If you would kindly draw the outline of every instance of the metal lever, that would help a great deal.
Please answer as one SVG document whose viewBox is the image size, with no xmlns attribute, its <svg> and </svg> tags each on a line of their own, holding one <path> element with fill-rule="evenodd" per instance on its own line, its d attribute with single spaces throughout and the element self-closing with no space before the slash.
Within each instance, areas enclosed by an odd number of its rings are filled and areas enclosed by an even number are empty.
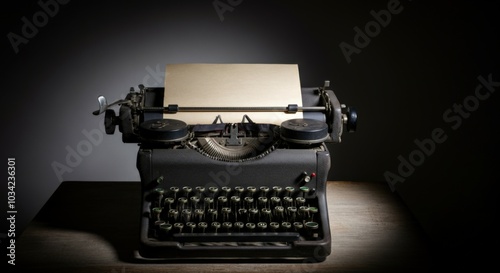
<svg viewBox="0 0 500 273">
<path fill-rule="evenodd" d="M 130 102 L 130 100 L 126 100 L 124 99 L 118 100 L 108 105 L 105 97 L 101 95 L 97 98 L 99 105 L 99 109 L 93 112 L 93 115 L 99 115 L 105 112 L 109 107 L 119 104 Z"/>
</svg>

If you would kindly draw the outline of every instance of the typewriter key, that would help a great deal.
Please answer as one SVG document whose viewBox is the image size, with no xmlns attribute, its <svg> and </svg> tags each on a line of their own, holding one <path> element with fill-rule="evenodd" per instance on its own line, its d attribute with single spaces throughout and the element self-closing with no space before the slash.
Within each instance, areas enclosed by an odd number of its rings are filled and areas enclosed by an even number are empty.
<svg viewBox="0 0 500 273">
<path fill-rule="evenodd" d="M 221 225 L 219 222 L 212 222 L 211 226 L 214 230 L 214 231 L 216 234 Z"/>
<path fill-rule="evenodd" d="M 205 222 L 199 222 L 198 224 L 198 228 L 200 229 L 202 233 L 205 233 L 205 231 L 208 226 L 209 225 Z"/>
<path fill-rule="evenodd" d="M 169 210 L 170 209 L 173 207 L 171 207 L 175 200 L 173 199 L 174 198 L 168 197 L 164 199 L 164 206 L 167 206 Z"/>
<path fill-rule="evenodd" d="M 270 222 L 271 220 L 271 210 L 268 208 L 264 208 L 260 211 L 262 212 L 262 217 L 264 221 L 266 221 Z"/>
<path fill-rule="evenodd" d="M 184 195 L 185 193 L 185 197 L 189 197 L 190 192 L 191 194 L 192 188 L 188 186 L 184 186 L 183 189 Z"/>
<path fill-rule="evenodd" d="M 259 208 L 260 207 L 262 208 L 267 207 L 267 203 L 268 201 L 267 197 L 260 196 L 262 197 L 258 197 Z"/>
<path fill-rule="evenodd" d="M 256 187 L 252 186 L 248 186 L 247 189 L 248 195 L 249 197 L 253 197 L 256 191 Z"/>
<path fill-rule="evenodd" d="M 260 222 L 257 224 L 257 228 L 258 227 L 260 231 L 264 231 L 267 227 L 267 223 L 265 222 Z"/>
<path fill-rule="evenodd" d="M 245 225 L 248 230 L 250 231 L 254 231 L 255 227 L 255 224 L 253 223 L 246 223 L 246 225 Z"/>
<path fill-rule="evenodd" d="M 191 196 L 190 199 L 192 209 L 193 208 L 197 208 L 198 206 L 198 202 L 199 204 L 200 198 L 197 196 Z"/>
<path fill-rule="evenodd" d="M 269 187 L 265 186 L 261 186 L 260 188 L 261 196 L 267 196 L 267 195 L 269 191 Z"/>
<path fill-rule="evenodd" d="M 182 229 L 184 228 L 184 224 L 182 223 L 176 222 L 178 223 L 174 223 L 174 228 L 178 230 L 179 233 L 182 233 Z"/>
<path fill-rule="evenodd" d="M 204 210 L 202 209 L 195 209 L 194 212 L 195 215 L 197 220 L 200 222 L 203 220 L 204 212 Z"/>
<path fill-rule="evenodd" d="M 192 211 L 189 209 L 183 209 L 181 213 L 182 213 L 182 220 L 185 222 L 189 222 L 191 219 L 191 215 Z"/>
<path fill-rule="evenodd" d="M 209 197 L 205 197 L 204 200 L 204 204 L 205 208 L 211 208 L 214 201 L 213 198 Z"/>
<path fill-rule="evenodd" d="M 282 190 L 282 187 L 276 186 L 274 186 L 273 189 L 273 195 L 275 196 L 279 196 Z"/>
<path fill-rule="evenodd" d="M 310 190 L 309 187 L 305 186 L 303 186 L 299 188 L 301 192 L 302 192 L 304 197 L 308 194 L 306 193 L 309 193 Z"/>
<path fill-rule="evenodd" d="M 170 190 L 172 194 L 174 199 L 177 199 L 176 194 L 177 196 L 177 192 L 179 191 L 179 188 L 178 187 L 170 187 Z"/>
<path fill-rule="evenodd" d="M 249 209 L 253 207 L 253 205 L 254 199 L 251 197 L 245 197 L 244 200 L 246 204 L 246 208 L 248 208 Z"/>
<path fill-rule="evenodd" d="M 163 188 L 155 188 L 155 190 L 154 190 L 156 193 L 158 197 L 158 207 L 162 207 L 162 203 L 163 195 L 165 191 Z"/>
<path fill-rule="evenodd" d="M 232 188 L 228 187 L 225 186 L 221 188 L 224 195 L 225 196 L 227 197 L 231 191 L 231 189 Z"/>
<path fill-rule="evenodd" d="M 226 232 L 230 232 L 230 230 L 232 227 L 232 223 L 230 222 L 223 222 L 222 226 L 223 228 Z"/>
<path fill-rule="evenodd" d="M 279 197 L 275 196 L 272 196 L 274 197 L 270 197 L 272 198 L 270 199 L 273 206 L 278 206 L 280 204 L 281 200 Z"/>
<path fill-rule="evenodd" d="M 179 214 L 178 210 L 174 209 L 170 209 L 168 213 L 169 217 L 170 218 L 174 221 L 177 221 L 178 215 Z"/>
<path fill-rule="evenodd" d="M 160 215 L 162 211 L 162 208 L 158 207 L 154 207 L 153 209 L 152 207 L 152 212 L 153 216 L 156 220 L 157 221 L 161 220 L 160 219 Z"/>
<path fill-rule="evenodd" d="M 244 227 L 244 223 L 242 222 L 235 222 L 234 225 L 236 229 L 238 232 L 242 230 L 241 229 Z"/>
<path fill-rule="evenodd" d="M 172 228 L 172 225 L 169 223 L 162 223 L 164 224 L 160 224 L 159 229 L 160 227 L 161 232 L 165 233 L 163 234 L 168 234 Z"/>
<path fill-rule="evenodd" d="M 196 226 L 196 224 L 192 222 L 187 222 L 186 224 L 186 228 L 187 226 L 192 234 L 193 233 Z"/>
<path fill-rule="evenodd" d="M 285 190 L 287 194 L 287 196 L 291 197 L 293 193 L 295 190 L 295 188 L 290 186 L 288 187 L 286 187 Z"/>
<path fill-rule="evenodd" d="M 196 192 L 199 198 L 201 199 L 203 192 L 204 194 L 205 188 L 206 187 L 199 186 L 198 185 L 195 189 Z"/>
<path fill-rule="evenodd" d="M 250 221 L 256 221 L 259 219 L 257 219 L 259 211 L 259 210 L 255 208 L 252 208 L 248 210 L 249 212 L 250 217 Z"/>
<path fill-rule="evenodd" d="M 212 222 L 217 220 L 217 215 L 218 213 L 216 209 L 208 209 L 208 211 L 207 211 L 209 214 Z"/>
<path fill-rule="evenodd" d="M 287 222 L 282 222 L 281 226 L 282 226 L 284 231 L 288 231 L 291 227 L 291 223 Z"/>
<path fill-rule="evenodd" d="M 297 206 L 301 206 L 305 204 L 306 200 L 304 197 L 298 197 L 294 200 L 297 202 Z"/>
<path fill-rule="evenodd" d="M 269 224 L 270 228 L 274 231 L 277 231 L 279 228 L 279 223 L 277 222 L 272 222 Z"/>
<path fill-rule="evenodd" d="M 212 198 L 216 198 L 215 197 L 216 192 L 218 192 L 218 188 L 216 187 L 209 187 L 208 189 L 211 194 L 212 194 Z"/>
<path fill-rule="evenodd" d="M 237 186 L 234 188 L 237 193 L 237 196 L 241 197 L 242 192 L 243 194 L 244 188 L 240 186 Z"/>
<path fill-rule="evenodd" d="M 303 224 L 300 222 L 294 222 L 293 224 L 294 228 L 297 232 L 301 230 L 303 228 Z"/>
<path fill-rule="evenodd" d="M 283 206 L 276 206 L 274 209 L 274 215 L 276 218 L 276 220 L 283 220 L 284 218 L 284 210 L 285 210 Z"/>
<path fill-rule="evenodd" d="M 185 205 L 188 201 L 186 197 L 179 197 L 178 200 L 177 209 L 181 210 L 185 208 Z"/>
</svg>

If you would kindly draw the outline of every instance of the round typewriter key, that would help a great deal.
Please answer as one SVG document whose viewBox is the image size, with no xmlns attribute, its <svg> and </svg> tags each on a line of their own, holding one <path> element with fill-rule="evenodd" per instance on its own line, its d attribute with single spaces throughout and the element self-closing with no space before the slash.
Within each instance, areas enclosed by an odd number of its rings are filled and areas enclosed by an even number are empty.
<svg viewBox="0 0 500 273">
<path fill-rule="evenodd" d="M 211 220 L 212 221 L 216 221 L 218 212 L 217 211 L 216 209 L 208 209 L 207 213 L 208 212 L 209 213 Z"/>
<path fill-rule="evenodd" d="M 213 202 L 213 198 L 209 197 L 205 197 L 204 199 L 204 203 L 205 207 L 206 207 L 210 208 L 214 201 Z"/>
<path fill-rule="evenodd" d="M 299 231 L 303 228 L 303 224 L 300 222 L 294 222 L 293 225 L 296 231 Z"/>
<path fill-rule="evenodd" d="M 153 209 L 152 207 L 152 213 L 153 215 L 156 219 L 158 222 L 160 219 L 160 215 L 162 211 L 162 208 L 158 207 L 154 207 Z"/>
<path fill-rule="evenodd" d="M 267 197 L 261 196 L 262 197 L 258 197 L 258 201 L 260 206 L 263 207 L 265 207 L 268 201 Z"/>
<path fill-rule="evenodd" d="M 177 220 L 179 212 L 177 211 L 179 210 L 174 209 L 170 209 L 168 213 L 169 217 L 173 219 L 175 221 Z"/>
<path fill-rule="evenodd" d="M 244 200 L 247 206 L 245 207 L 249 208 L 253 207 L 252 204 L 253 206 L 254 199 L 251 197 L 245 197 Z"/>
<path fill-rule="evenodd" d="M 176 200 L 177 191 L 178 193 L 179 189 L 178 187 L 170 187 L 170 191 L 172 192 L 174 200 L 175 198 Z"/>
<path fill-rule="evenodd" d="M 192 188 L 188 186 L 184 186 L 183 189 L 184 192 L 186 197 L 188 197 L 192 190 Z"/>
<path fill-rule="evenodd" d="M 282 190 L 282 187 L 276 186 L 274 186 L 273 189 L 273 193 L 275 196 L 279 196 Z"/>
<path fill-rule="evenodd" d="M 232 223 L 230 222 L 223 222 L 222 227 L 227 231 L 225 232 L 230 232 L 230 230 L 232 227 Z"/>
<path fill-rule="evenodd" d="M 304 205 L 306 201 L 307 200 L 303 197 L 297 197 L 295 201 L 296 201 L 298 206 Z"/>
<path fill-rule="evenodd" d="M 287 222 L 283 222 L 281 225 L 285 231 L 288 231 L 291 227 L 291 223 Z"/>
<path fill-rule="evenodd" d="M 196 208 L 200 200 L 201 199 L 197 196 L 191 196 L 190 199 L 191 204 L 193 208 Z"/>
<path fill-rule="evenodd" d="M 275 218 L 276 217 L 279 219 L 277 220 L 282 220 L 284 216 L 284 207 L 282 206 L 276 206 L 274 209 Z"/>
<path fill-rule="evenodd" d="M 262 231 L 264 231 L 267 227 L 267 223 L 265 222 L 259 222 L 257 225 L 258 228 Z"/>
<path fill-rule="evenodd" d="M 182 233 L 182 229 L 184 228 L 184 224 L 182 223 L 176 222 L 178 223 L 174 223 L 174 228 L 178 230 L 179 233 Z"/>
<path fill-rule="evenodd" d="M 269 225 L 272 230 L 275 231 L 280 227 L 278 226 L 280 226 L 278 222 L 271 222 Z"/>
<path fill-rule="evenodd" d="M 253 223 L 246 223 L 246 225 L 245 225 L 248 230 L 253 231 L 255 228 L 255 224 Z"/>
<path fill-rule="evenodd" d="M 276 206 L 277 204 L 278 206 L 281 201 L 281 199 L 279 198 L 280 197 L 274 196 L 270 198 L 272 205 Z"/>
<path fill-rule="evenodd" d="M 252 186 L 248 186 L 247 189 L 248 192 L 250 197 L 254 197 L 253 196 L 256 191 L 256 187 Z"/>
<path fill-rule="evenodd" d="M 161 207 L 162 205 L 163 193 L 164 195 L 165 190 L 162 188 L 155 188 L 155 190 L 154 190 L 158 196 L 158 206 Z"/>
<path fill-rule="evenodd" d="M 305 186 L 302 186 L 299 188 L 301 192 L 302 192 L 304 196 L 308 193 L 309 193 L 310 190 L 309 187 Z"/>
<path fill-rule="evenodd" d="M 212 222 L 211 226 L 214 230 L 214 231 L 216 234 L 218 230 L 221 226 L 222 225 L 218 222 Z"/>
<path fill-rule="evenodd" d="M 212 198 L 215 198 L 215 193 L 218 192 L 218 188 L 216 187 L 209 187 L 208 189 L 211 194 L 212 194 Z"/>
<path fill-rule="evenodd" d="M 171 205 L 173 204 L 175 200 L 172 198 L 170 197 L 168 197 L 164 199 L 164 205 L 169 207 L 167 208 L 170 209 L 171 209 Z"/>
<path fill-rule="evenodd" d="M 244 188 L 240 186 L 237 186 L 234 188 L 235 190 L 238 194 L 238 196 L 241 196 L 241 194 L 244 190 Z"/>
<path fill-rule="evenodd" d="M 205 231 L 208 226 L 209 225 L 205 222 L 200 222 L 198 223 L 198 227 L 202 232 L 203 234 Z"/>
<path fill-rule="evenodd" d="M 192 222 L 187 222 L 186 224 L 186 228 L 187 226 L 192 234 L 193 233 L 196 226 L 196 224 Z"/>
<path fill-rule="evenodd" d="M 223 193 L 225 194 L 223 195 L 227 197 L 230 192 L 231 192 L 231 188 L 229 187 L 224 186 L 224 187 L 221 188 Z"/>
<path fill-rule="evenodd" d="M 288 196 L 292 196 L 292 195 L 295 190 L 295 188 L 293 187 L 289 187 L 291 186 L 287 187 L 286 186 L 285 191 L 286 191 Z"/>
<path fill-rule="evenodd" d="M 270 227 L 272 231 L 274 231 L 278 230 L 278 229 L 280 226 L 281 225 L 277 222 L 271 222 L 270 224 L 269 222 L 269 227 Z"/>
<path fill-rule="evenodd" d="M 189 222 L 190 220 L 192 211 L 189 209 L 183 209 L 181 213 L 182 214 L 182 218 L 185 222 Z"/>
<path fill-rule="evenodd" d="M 262 196 L 267 196 L 267 195 L 269 191 L 269 187 L 265 186 L 261 186 L 260 189 L 260 193 L 261 191 Z"/>
<path fill-rule="evenodd" d="M 159 225 L 160 230 L 166 233 L 167 233 L 172 229 L 172 225 L 169 223 L 162 223 L 164 224 L 160 224 L 160 227 Z"/>
<path fill-rule="evenodd" d="M 201 199 L 201 197 L 205 190 L 205 187 L 199 186 L 198 185 L 195 189 L 196 193 L 197 193 L 199 198 Z"/>
<path fill-rule="evenodd" d="M 293 198 L 288 196 L 287 196 L 283 198 L 284 205 L 287 206 L 292 205 L 293 201 Z"/>
<path fill-rule="evenodd" d="M 196 209 L 195 208 L 194 213 L 198 221 L 202 221 L 203 219 L 204 214 L 204 210 L 202 209 Z"/>
<path fill-rule="evenodd" d="M 234 226 L 237 230 L 238 232 L 244 227 L 244 223 L 242 222 L 236 222 L 235 221 Z"/>
<path fill-rule="evenodd" d="M 311 229 L 317 229 L 319 228 L 319 224 L 316 222 L 306 222 L 305 225 L 306 228 Z"/>
<path fill-rule="evenodd" d="M 306 219 L 309 217 L 309 207 L 305 206 L 300 206 L 299 209 L 299 215 L 302 215 L 300 216 Z"/>
<path fill-rule="evenodd" d="M 154 191 L 159 195 L 163 195 L 165 191 L 163 188 L 155 188 Z"/>
</svg>

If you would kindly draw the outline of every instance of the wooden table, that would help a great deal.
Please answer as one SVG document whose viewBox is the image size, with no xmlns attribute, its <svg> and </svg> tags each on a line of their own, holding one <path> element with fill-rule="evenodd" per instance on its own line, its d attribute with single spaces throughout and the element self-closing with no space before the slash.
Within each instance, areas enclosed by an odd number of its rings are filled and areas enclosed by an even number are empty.
<svg viewBox="0 0 500 273">
<path fill-rule="evenodd" d="M 136 182 L 63 182 L 36 217 L 28 226 L 18 240 L 16 256 L 17 267 L 25 272 L 95 272 L 118 273 L 145 272 L 337 272 L 429 272 L 432 266 L 428 243 L 426 237 L 402 202 L 388 188 L 385 183 L 351 182 L 328 182 L 328 206 L 332 239 L 332 254 L 323 263 L 289 263 L 285 264 L 267 263 L 146 263 L 136 259 L 137 242 L 139 233 L 140 183 Z"/>
</svg>

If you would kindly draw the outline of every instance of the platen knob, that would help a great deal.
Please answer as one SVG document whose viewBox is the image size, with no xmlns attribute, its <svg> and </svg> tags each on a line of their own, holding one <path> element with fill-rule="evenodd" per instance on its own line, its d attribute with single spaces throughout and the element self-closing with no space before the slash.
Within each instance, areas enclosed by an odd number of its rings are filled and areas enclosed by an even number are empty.
<svg viewBox="0 0 500 273">
<path fill-rule="evenodd" d="M 347 132 L 351 133 L 356 131 L 357 127 L 357 117 L 358 117 L 356 108 L 350 107 L 345 107 L 345 105 L 343 105 L 344 110 L 343 117 L 342 115 L 343 122 L 346 127 Z"/>
<path fill-rule="evenodd" d="M 114 110 L 110 109 L 106 109 L 108 110 L 105 110 L 105 117 L 104 121 L 105 129 L 106 133 L 111 135 L 114 134 L 116 126 L 117 124 L 118 126 L 118 121 Z"/>
</svg>

